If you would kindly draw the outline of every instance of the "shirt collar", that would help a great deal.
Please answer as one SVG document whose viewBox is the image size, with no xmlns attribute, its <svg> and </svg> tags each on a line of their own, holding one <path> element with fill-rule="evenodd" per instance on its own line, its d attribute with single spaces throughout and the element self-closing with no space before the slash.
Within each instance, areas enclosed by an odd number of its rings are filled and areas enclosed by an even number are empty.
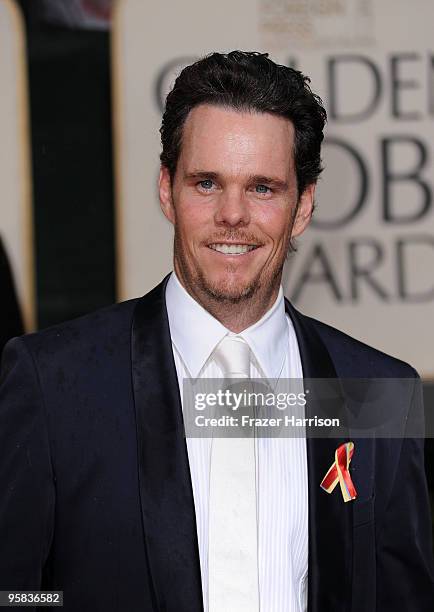
<svg viewBox="0 0 434 612">
<path fill-rule="evenodd" d="M 181 284 L 175 273 L 172 273 L 166 287 L 166 304 L 172 341 L 183 360 L 192 377 L 197 377 L 217 345 L 228 333 L 232 333 L 197 302 L 192 297 Z M 278 296 L 272 307 L 265 313 L 261 319 L 238 334 L 248 343 L 264 375 L 269 378 L 278 378 L 281 372 L 286 355 L 289 341 L 282 286 L 280 287 Z"/>
</svg>

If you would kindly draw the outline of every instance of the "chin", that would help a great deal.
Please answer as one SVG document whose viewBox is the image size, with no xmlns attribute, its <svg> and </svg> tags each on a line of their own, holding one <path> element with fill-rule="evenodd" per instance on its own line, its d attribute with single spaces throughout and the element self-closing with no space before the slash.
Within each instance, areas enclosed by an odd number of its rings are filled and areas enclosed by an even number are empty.
<svg viewBox="0 0 434 612">
<path fill-rule="evenodd" d="M 250 281 L 245 279 L 227 278 L 213 279 L 200 275 L 199 284 L 201 288 L 210 298 L 221 302 L 234 303 L 238 303 L 251 298 L 258 290 L 260 285 L 258 279 L 253 279 Z"/>
</svg>

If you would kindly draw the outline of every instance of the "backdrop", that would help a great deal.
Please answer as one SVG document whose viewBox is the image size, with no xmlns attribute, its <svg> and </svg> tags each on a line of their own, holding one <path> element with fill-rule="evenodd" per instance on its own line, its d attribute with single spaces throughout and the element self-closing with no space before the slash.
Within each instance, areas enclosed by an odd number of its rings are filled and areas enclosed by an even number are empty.
<svg viewBox="0 0 434 612">
<path fill-rule="evenodd" d="M 16 307 L 5 307 L 5 303 L 10 303 L 10 297 L 13 292 L 11 278 L 14 278 L 25 325 L 28 330 L 33 329 L 35 325 L 35 309 L 33 231 L 29 142 L 26 51 L 24 25 L 19 11 L 13 0 L 0 0 L 0 81 L 1 85 L 0 104 L 0 182 L 1 188 L 0 213 L 0 248 L 2 264 L 1 268 L 0 284 L 2 291 L 2 313 L 16 313 Z M 18 333 L 19 325 L 14 324 L 10 327 L 10 320 L 1 322 L 0 339 L 5 332 L 5 324 L 12 335 Z M 9 264 L 12 270 L 10 275 Z"/>
</svg>

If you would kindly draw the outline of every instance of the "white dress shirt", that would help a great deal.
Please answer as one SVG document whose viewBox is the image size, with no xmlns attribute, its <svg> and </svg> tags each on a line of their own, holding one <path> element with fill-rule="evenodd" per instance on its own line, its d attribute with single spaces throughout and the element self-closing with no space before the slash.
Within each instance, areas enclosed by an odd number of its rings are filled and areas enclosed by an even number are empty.
<svg viewBox="0 0 434 612">
<path fill-rule="evenodd" d="M 308 534 L 308 491 L 306 441 L 305 437 L 284 438 L 274 437 L 259 437 L 256 441 L 257 446 L 258 518 L 258 558 L 260 609 L 264 612 L 305 612 L 307 608 Z M 183 378 L 218 378 L 222 375 L 211 355 L 217 345 L 229 331 L 196 301 L 185 290 L 173 272 L 166 287 L 166 301 L 174 358 L 182 397 Z M 290 318 L 286 315 L 282 287 L 274 304 L 258 322 L 239 333 L 249 345 L 253 356 L 251 378 L 302 378 L 303 374 L 296 335 Z M 194 500 L 200 561 L 204 609 L 208 611 L 208 508 L 210 461 L 212 438 L 186 438 Z"/>
</svg>

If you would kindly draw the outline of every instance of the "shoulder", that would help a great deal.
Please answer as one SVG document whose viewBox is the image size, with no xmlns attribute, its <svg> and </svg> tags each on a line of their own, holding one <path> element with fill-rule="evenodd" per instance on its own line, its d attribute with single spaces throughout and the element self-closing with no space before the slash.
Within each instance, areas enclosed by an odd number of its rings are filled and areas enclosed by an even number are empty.
<svg viewBox="0 0 434 612">
<path fill-rule="evenodd" d="M 418 377 L 417 371 L 409 364 L 361 341 L 336 328 L 321 321 L 297 312 L 309 326 L 313 327 L 328 351 L 340 376 L 347 376 L 387 378 L 391 377 L 402 378 L 409 378 Z"/>
<path fill-rule="evenodd" d="M 131 342 L 134 321 L 153 311 L 160 313 L 164 310 L 164 295 L 167 277 L 146 294 L 140 297 L 107 306 L 75 319 L 69 320 L 34 333 L 25 334 L 9 341 L 4 350 L 4 355 L 22 351 L 28 352 L 42 369 L 66 368 L 81 372 L 111 367 L 119 368 L 131 360 Z"/>
<path fill-rule="evenodd" d="M 83 316 L 54 325 L 40 331 L 23 335 L 19 339 L 27 349 L 37 360 L 58 359 L 62 356 L 70 357 L 76 360 L 86 353 L 116 352 L 120 345 L 130 341 L 130 333 L 133 315 L 138 299 L 133 299 L 127 301 L 111 305 L 97 310 Z"/>
</svg>

